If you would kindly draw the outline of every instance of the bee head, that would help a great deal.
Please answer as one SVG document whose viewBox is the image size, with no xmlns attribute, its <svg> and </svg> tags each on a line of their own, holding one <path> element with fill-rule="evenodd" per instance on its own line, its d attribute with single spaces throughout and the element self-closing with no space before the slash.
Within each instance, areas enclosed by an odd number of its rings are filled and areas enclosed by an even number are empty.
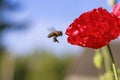
<svg viewBox="0 0 120 80">
<path fill-rule="evenodd" d="M 63 34 L 61 30 L 60 33 L 61 37 Z"/>
</svg>

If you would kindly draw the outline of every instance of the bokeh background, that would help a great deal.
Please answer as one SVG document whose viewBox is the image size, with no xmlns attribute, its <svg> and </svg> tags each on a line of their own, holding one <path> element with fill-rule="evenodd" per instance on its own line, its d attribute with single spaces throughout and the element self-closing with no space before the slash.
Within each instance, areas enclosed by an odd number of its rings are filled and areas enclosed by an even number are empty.
<svg viewBox="0 0 120 80">
<path fill-rule="evenodd" d="M 80 79 L 73 77 L 69 79 L 65 77 L 69 74 L 69 72 L 74 73 L 74 66 L 72 69 L 71 66 L 75 64 L 73 63 L 78 64 L 75 59 L 82 53 L 83 53 L 86 48 L 78 47 L 79 46 L 70 45 L 67 41 L 67 36 L 63 33 L 63 36 L 58 38 L 58 39 L 60 43 L 54 43 L 52 39 L 47 38 L 47 36 L 50 32 L 49 33 L 48 28 L 53 27 L 57 29 L 55 30 L 60 30 L 64 33 L 66 29 L 73 20 L 83 13 L 94 8 L 102 7 L 107 9 L 110 13 L 112 11 L 112 7 L 111 2 L 115 0 L 57 0 L 5 0 L 0 0 L 0 80 L 65 80 L 63 79 L 69 80 L 80 80 Z M 116 42 L 119 42 L 119 39 L 117 39 Z M 87 66 L 82 64 L 80 65 L 84 65 L 81 67 Z M 77 66 L 76 70 L 77 72 L 77 68 L 80 69 Z M 116 3 L 120 1 L 118 0 L 117 0 Z"/>
</svg>

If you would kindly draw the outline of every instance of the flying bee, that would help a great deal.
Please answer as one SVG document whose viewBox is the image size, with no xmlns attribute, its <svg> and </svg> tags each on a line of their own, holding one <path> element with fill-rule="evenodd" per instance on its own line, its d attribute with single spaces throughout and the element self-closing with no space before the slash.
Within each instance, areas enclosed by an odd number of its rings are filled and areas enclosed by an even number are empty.
<svg viewBox="0 0 120 80">
<path fill-rule="evenodd" d="M 63 35 L 62 31 L 59 31 L 57 30 L 53 27 L 47 29 L 51 32 L 48 34 L 48 38 L 52 38 L 53 36 L 53 42 L 58 42 L 59 43 L 58 39 L 57 41 L 57 37 L 58 37 Z"/>
</svg>

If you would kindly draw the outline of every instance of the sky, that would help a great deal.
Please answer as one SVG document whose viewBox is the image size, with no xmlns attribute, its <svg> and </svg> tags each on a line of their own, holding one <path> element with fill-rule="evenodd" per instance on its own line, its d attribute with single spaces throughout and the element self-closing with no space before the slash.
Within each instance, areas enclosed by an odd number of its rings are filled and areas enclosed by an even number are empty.
<svg viewBox="0 0 120 80">
<path fill-rule="evenodd" d="M 20 21 L 29 21 L 29 29 L 21 31 L 17 31 L 9 30 L 4 31 L 3 40 L 4 45 L 8 48 L 6 49 L 16 55 L 22 55 L 25 53 L 29 53 L 35 50 L 36 49 L 44 49 L 49 50 L 56 53 L 57 54 L 61 54 L 67 51 L 76 53 L 80 51 L 85 48 L 77 46 L 72 45 L 67 42 L 67 36 L 64 33 L 63 35 L 63 36 L 58 38 L 58 39 L 60 43 L 59 44 L 52 41 L 52 37 L 51 39 L 47 38 L 47 36 L 49 33 L 49 31 L 47 29 L 50 27 L 55 27 L 57 31 L 58 30 L 62 30 L 62 32 L 65 33 L 66 28 L 72 23 L 74 19 L 78 17 L 83 13 L 87 11 L 91 10 L 95 8 L 101 7 L 105 8 L 109 11 L 111 11 L 111 7 L 109 6 L 108 5 L 107 0 L 8 0 L 11 1 L 14 3 L 15 3 L 19 2 L 22 6 L 22 9 L 19 11 L 14 12 L 6 11 L 5 16 L 6 20 L 11 20 L 11 22 L 16 22 L 16 23 Z"/>
</svg>

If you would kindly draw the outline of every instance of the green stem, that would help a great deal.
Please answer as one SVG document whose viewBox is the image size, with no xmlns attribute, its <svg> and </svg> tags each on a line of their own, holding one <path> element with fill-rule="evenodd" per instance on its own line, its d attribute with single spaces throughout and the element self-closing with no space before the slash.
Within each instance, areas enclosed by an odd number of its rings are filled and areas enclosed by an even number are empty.
<svg viewBox="0 0 120 80">
<path fill-rule="evenodd" d="M 107 46 L 109 51 L 112 62 L 112 66 L 115 78 L 115 80 L 119 80 L 119 77 L 118 76 L 116 67 L 115 62 L 113 57 L 112 52 L 110 48 L 110 47 L 109 43 Z"/>
</svg>

